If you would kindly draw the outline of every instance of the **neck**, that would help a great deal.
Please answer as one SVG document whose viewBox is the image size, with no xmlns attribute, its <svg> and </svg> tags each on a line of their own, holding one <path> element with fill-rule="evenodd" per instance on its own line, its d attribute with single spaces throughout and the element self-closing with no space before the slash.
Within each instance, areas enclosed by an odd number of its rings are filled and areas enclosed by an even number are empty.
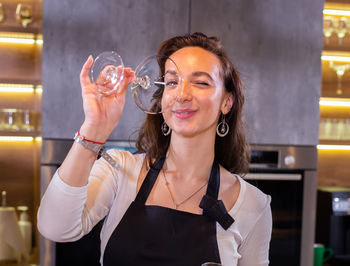
<svg viewBox="0 0 350 266">
<path fill-rule="evenodd" d="M 170 144 L 166 160 L 166 169 L 176 174 L 176 178 L 185 180 L 194 178 L 198 179 L 192 181 L 197 181 L 209 178 L 215 154 L 215 134 L 213 138 L 212 132 L 208 132 L 202 135 L 191 137 L 180 136 L 173 132 L 171 138 Z"/>
</svg>

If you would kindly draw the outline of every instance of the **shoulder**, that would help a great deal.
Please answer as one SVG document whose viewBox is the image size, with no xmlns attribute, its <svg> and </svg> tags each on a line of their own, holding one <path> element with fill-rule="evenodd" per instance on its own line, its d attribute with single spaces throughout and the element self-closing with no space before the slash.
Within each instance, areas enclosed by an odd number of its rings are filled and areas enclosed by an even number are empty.
<svg viewBox="0 0 350 266">
<path fill-rule="evenodd" d="M 270 207 L 271 197 L 260 190 L 260 189 L 244 180 L 242 177 L 238 176 L 237 177 L 243 187 L 245 188 L 242 197 L 243 195 L 244 201 L 244 205 L 245 209 L 250 210 L 250 211 L 259 213 Z"/>
<path fill-rule="evenodd" d="M 271 203 L 271 197 L 263 192 L 259 189 L 246 181 L 242 178 L 236 174 L 236 176 L 241 185 L 240 194 L 236 203 L 236 205 L 230 212 L 236 221 L 239 226 L 241 232 L 243 237 L 249 234 L 249 233 L 257 224 L 263 230 L 267 229 L 269 230 L 272 225 L 272 219 L 270 203 Z"/>
<path fill-rule="evenodd" d="M 236 174 L 232 174 L 225 169 L 221 167 L 221 176 L 220 193 L 225 202 L 230 203 L 226 205 L 226 206 L 230 213 L 235 213 L 239 210 L 240 211 L 255 213 L 257 214 L 263 212 L 270 205 L 271 197 L 260 190 L 246 181 L 240 176 Z"/>
</svg>

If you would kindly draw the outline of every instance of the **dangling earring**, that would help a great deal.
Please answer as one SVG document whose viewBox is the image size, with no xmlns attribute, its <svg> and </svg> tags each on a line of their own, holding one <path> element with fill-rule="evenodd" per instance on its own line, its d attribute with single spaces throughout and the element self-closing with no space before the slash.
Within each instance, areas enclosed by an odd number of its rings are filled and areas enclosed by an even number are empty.
<svg viewBox="0 0 350 266">
<path fill-rule="evenodd" d="M 222 120 L 217 126 L 216 133 L 217 131 L 218 136 L 223 137 L 224 137 L 228 134 L 229 130 L 229 126 L 227 122 L 225 120 L 225 115 L 222 114 Z"/>
<path fill-rule="evenodd" d="M 168 136 L 170 134 L 171 130 L 171 128 L 164 122 L 166 121 L 164 121 L 161 127 L 161 130 L 164 136 Z"/>
</svg>

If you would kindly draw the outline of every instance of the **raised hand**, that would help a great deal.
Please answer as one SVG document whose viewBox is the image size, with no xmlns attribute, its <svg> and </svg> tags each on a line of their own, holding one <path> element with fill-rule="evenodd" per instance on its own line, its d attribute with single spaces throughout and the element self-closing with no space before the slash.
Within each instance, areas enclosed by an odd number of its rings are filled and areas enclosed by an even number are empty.
<svg viewBox="0 0 350 266">
<path fill-rule="evenodd" d="M 83 105 L 85 116 L 84 122 L 80 130 L 82 135 L 90 139 L 103 142 L 107 139 L 120 120 L 123 110 L 125 102 L 126 91 L 129 84 L 135 78 L 135 74 L 131 68 L 124 68 L 124 77 L 117 89 L 116 92 L 108 96 L 101 93 L 101 91 L 110 90 L 111 83 L 104 83 L 97 80 L 96 84 L 90 82 L 89 73 L 93 60 L 92 56 L 89 57 L 83 66 L 80 75 L 80 82 L 82 90 Z M 104 76 L 106 73 L 102 73 Z"/>
</svg>

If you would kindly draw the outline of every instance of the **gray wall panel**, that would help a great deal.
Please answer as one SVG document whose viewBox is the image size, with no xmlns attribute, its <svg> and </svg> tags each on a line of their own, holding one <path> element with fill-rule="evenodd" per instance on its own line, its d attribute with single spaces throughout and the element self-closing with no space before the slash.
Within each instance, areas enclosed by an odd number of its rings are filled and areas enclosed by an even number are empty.
<svg viewBox="0 0 350 266">
<path fill-rule="evenodd" d="M 320 59 L 322 47 L 322 17 L 323 1 L 313 0 L 309 1 L 297 0 L 291 1 L 269 0 L 222 0 L 218 1 L 206 0 L 191 0 L 191 31 L 201 31 L 208 34 L 217 36 L 222 40 L 227 52 L 239 70 L 246 89 L 246 102 L 244 111 L 246 120 L 248 138 L 251 143 L 264 144 L 283 144 L 314 145 L 318 143 L 319 108 L 318 102 L 321 86 L 321 64 Z"/>
<path fill-rule="evenodd" d="M 189 17 L 189 0 L 176 1 L 151 0 L 104 0 L 100 1 L 88 0 L 62 0 L 58 1 L 46 0 L 43 3 L 44 46 L 43 51 L 43 84 L 44 88 L 42 106 L 42 138 L 72 138 L 74 132 L 78 130 L 83 120 L 82 102 L 80 93 L 79 76 L 82 65 L 90 54 L 97 56 L 100 52 L 108 50 L 115 50 L 121 55 L 126 66 L 136 67 L 139 62 L 145 57 L 156 52 L 158 45 L 164 40 L 174 35 L 188 32 Z M 117 128 L 111 135 L 111 139 L 128 139 L 137 137 L 130 134 L 140 126 L 144 116 L 134 103 L 129 92 L 127 99 L 124 115 Z"/>
</svg>

